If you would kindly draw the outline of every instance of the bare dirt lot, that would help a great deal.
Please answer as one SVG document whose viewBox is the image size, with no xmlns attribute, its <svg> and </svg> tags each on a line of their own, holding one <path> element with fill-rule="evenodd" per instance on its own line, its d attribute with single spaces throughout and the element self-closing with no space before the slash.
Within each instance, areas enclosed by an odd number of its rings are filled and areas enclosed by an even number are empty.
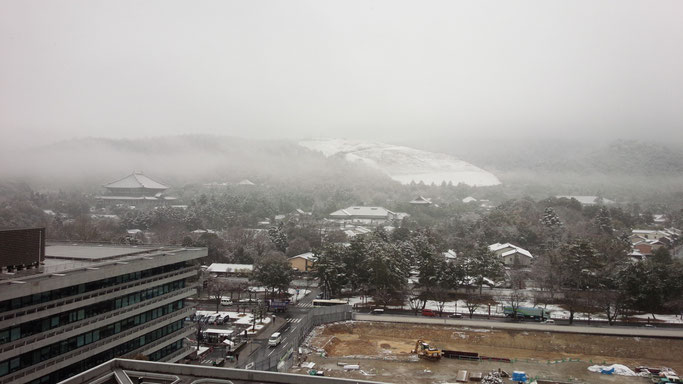
<svg viewBox="0 0 683 384">
<path fill-rule="evenodd" d="M 457 370 L 464 369 L 484 372 L 501 368 L 509 372 L 516 370 L 526 371 L 529 376 L 566 382 L 603 383 L 648 383 L 646 378 L 602 375 L 587 371 L 587 367 L 594 364 L 623 364 L 632 368 L 637 365 L 664 366 L 683 372 L 683 340 L 629 337 L 593 336 L 577 334 L 483 329 L 449 326 L 365 322 L 344 322 L 318 327 L 313 332 L 308 345 L 314 350 L 325 351 L 326 357 L 322 357 L 320 353 L 313 353 L 306 358 L 316 364 L 316 368 L 326 369 L 326 375 L 398 383 L 433 383 L 454 382 Z M 499 357 L 513 359 L 512 363 L 465 361 L 444 358 L 437 362 L 423 361 L 410 353 L 419 337 L 439 348 L 477 353 L 481 356 Z M 336 365 L 338 361 L 361 365 L 361 370 L 345 372 Z"/>
</svg>

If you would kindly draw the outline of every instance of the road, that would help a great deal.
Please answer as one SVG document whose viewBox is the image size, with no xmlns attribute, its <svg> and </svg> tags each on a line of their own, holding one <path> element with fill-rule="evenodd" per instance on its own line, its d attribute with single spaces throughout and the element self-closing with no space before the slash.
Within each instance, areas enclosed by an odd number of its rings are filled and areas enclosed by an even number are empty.
<svg viewBox="0 0 683 384">
<path fill-rule="evenodd" d="M 238 368 L 244 368 L 251 363 L 258 362 L 267 359 L 273 359 L 278 360 L 291 348 L 298 347 L 292 337 L 292 333 L 297 330 L 302 319 L 312 307 L 312 301 L 319 292 L 319 288 L 313 286 L 310 293 L 295 304 L 290 306 L 287 313 L 277 315 L 275 323 L 269 326 L 252 339 L 248 346 L 244 350 L 240 352 L 240 358 L 238 364 Z M 282 334 L 282 342 L 276 347 L 268 347 L 267 341 L 271 334 L 278 331 Z"/>
<path fill-rule="evenodd" d="M 375 315 L 354 313 L 354 320 L 365 321 L 375 321 L 401 323 L 410 323 L 433 324 L 465 326 L 480 328 L 521 330 L 531 331 L 576 333 L 600 335 L 621 336 L 655 337 L 664 338 L 678 338 L 683 339 L 683 330 L 666 328 L 667 329 L 637 327 L 597 326 L 555 325 L 524 322 L 513 322 L 438 318 L 420 317 L 405 315 Z"/>
</svg>

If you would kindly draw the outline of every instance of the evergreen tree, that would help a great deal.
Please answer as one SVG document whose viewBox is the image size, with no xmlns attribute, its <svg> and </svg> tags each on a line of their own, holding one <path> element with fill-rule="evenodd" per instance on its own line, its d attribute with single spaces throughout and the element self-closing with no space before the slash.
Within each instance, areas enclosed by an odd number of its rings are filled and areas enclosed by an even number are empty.
<svg viewBox="0 0 683 384">
<path fill-rule="evenodd" d="M 614 231 L 611 217 L 609 211 L 606 207 L 602 206 L 599 210 L 595 219 L 595 223 L 599 231 L 606 234 L 611 235 Z"/>
<path fill-rule="evenodd" d="M 273 244 L 275 245 L 276 249 L 283 253 L 286 252 L 288 245 L 288 238 L 282 222 L 278 222 L 277 226 L 273 226 L 268 229 L 268 235 Z"/>
</svg>

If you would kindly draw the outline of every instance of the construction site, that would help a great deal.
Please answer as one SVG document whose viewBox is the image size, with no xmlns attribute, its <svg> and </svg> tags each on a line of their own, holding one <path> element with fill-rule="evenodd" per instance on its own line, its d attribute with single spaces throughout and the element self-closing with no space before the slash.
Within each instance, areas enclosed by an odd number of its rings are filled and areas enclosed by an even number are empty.
<svg viewBox="0 0 683 384">
<path fill-rule="evenodd" d="M 456 326 L 355 321 L 321 325 L 313 330 L 300 350 L 299 361 L 289 372 L 395 383 L 448 383 L 477 381 L 486 383 L 509 382 L 513 375 L 523 372 L 527 382 L 548 383 L 647 383 L 656 382 L 645 370 L 644 366 L 656 373 L 661 369 L 683 372 L 683 339 L 587 335 L 583 334 L 479 328 Z M 614 365 L 610 371 L 598 367 Z M 504 377 L 498 381 L 493 376 Z M 486 374 L 495 372 L 487 379 Z"/>
</svg>

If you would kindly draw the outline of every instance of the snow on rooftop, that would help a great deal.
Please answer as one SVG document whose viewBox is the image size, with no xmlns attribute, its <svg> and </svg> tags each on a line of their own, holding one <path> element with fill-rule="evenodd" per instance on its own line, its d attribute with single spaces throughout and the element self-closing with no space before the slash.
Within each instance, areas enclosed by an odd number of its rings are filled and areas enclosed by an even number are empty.
<svg viewBox="0 0 683 384">
<path fill-rule="evenodd" d="M 301 258 L 308 260 L 311 260 L 315 258 L 315 257 L 314 253 L 310 252 L 307 252 L 302 254 L 293 256 L 288 259 Z"/>
<path fill-rule="evenodd" d="M 208 272 L 213 273 L 226 273 L 245 272 L 249 272 L 253 271 L 253 264 L 232 264 L 216 263 L 212 263 L 207 269 Z"/>
<path fill-rule="evenodd" d="M 382 207 L 375 207 L 371 206 L 367 207 L 361 206 L 352 206 L 347 208 L 336 211 L 331 213 L 330 216 L 335 217 L 349 217 L 360 216 L 369 217 L 386 218 L 390 215 L 395 213 Z"/>
<path fill-rule="evenodd" d="M 500 256 L 507 256 L 515 253 L 519 253 L 530 258 L 533 258 L 532 254 L 528 251 L 522 248 L 509 243 L 496 243 L 489 245 L 489 249 L 493 252 L 495 252 L 509 248 L 511 249 L 504 252 Z"/>
<path fill-rule="evenodd" d="M 122 189 L 134 189 L 138 188 L 155 189 L 159 189 L 164 190 L 168 189 L 168 187 L 158 182 L 153 180 L 140 172 L 135 172 L 125 177 L 104 186 L 107 188 Z"/>
</svg>

